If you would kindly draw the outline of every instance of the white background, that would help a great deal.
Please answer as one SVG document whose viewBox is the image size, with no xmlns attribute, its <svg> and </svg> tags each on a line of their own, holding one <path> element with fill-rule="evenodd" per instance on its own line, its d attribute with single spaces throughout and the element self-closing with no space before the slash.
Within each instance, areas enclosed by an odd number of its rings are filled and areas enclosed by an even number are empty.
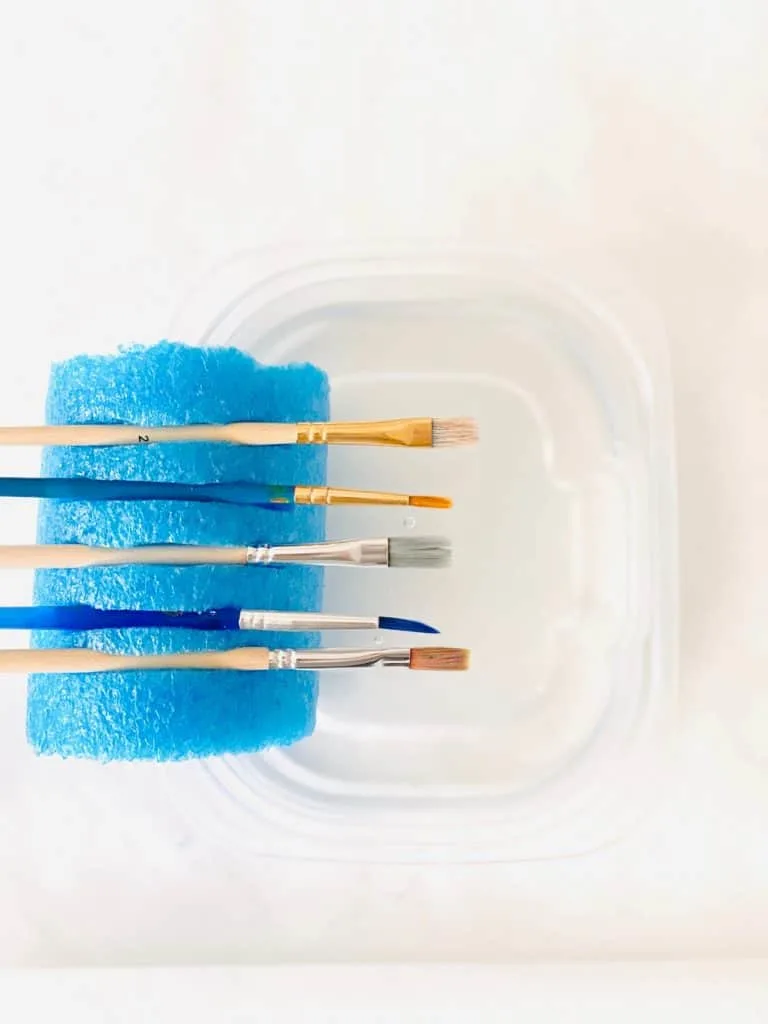
<svg viewBox="0 0 768 1024">
<path fill-rule="evenodd" d="M 583 935 L 582 958 L 768 956 L 768 691 L 766 676 L 768 601 L 768 345 L 768 6 L 758 0 L 609 2 L 553 0 L 254 0 L 109 3 L 72 0 L 65 4 L 24 3 L 3 10 L 0 55 L 3 156 L 0 166 L 0 262 L 3 274 L 1 402 L 35 421 L 50 357 L 162 337 L 178 303 L 204 272 L 240 249 L 266 244 L 371 237 L 447 237 L 483 245 L 556 248 L 611 262 L 659 312 L 668 330 L 676 395 L 681 512 L 682 642 L 679 758 L 657 817 L 624 846 L 574 863 L 554 880 L 544 871 L 394 869 L 371 874 L 363 910 L 345 898 L 345 880 L 318 869 L 289 878 L 305 902 L 306 926 L 276 952 L 286 960 L 358 959 L 503 961 L 570 957 Z M 691 969 L 682 985 L 655 971 L 658 1010 L 699 996 L 713 1014 L 724 990 L 731 1020 L 760 1000 L 759 970 L 721 963 Z M 600 1004 L 629 990 L 636 1010 L 643 981 L 608 966 L 590 990 L 563 974 L 517 976 L 505 988 L 504 1018 L 537 1004 L 561 1013 L 563 990 Z M 283 992 L 300 1020 L 297 983 L 318 998 L 314 1020 L 345 991 L 372 992 L 370 977 L 330 984 L 252 979 L 211 983 L 217 1013 Z M 431 984 L 459 993 L 446 1004 L 471 1008 L 472 992 L 488 993 L 489 980 L 449 971 Z M 403 984 L 403 1002 L 414 1007 L 425 1001 Z M 548 907 L 536 929 L 536 905 Z"/>
</svg>

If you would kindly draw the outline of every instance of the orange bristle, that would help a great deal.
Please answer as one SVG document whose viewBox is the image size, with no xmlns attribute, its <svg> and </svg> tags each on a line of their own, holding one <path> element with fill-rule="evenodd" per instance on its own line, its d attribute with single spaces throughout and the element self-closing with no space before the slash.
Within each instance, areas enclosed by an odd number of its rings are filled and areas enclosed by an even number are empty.
<svg viewBox="0 0 768 1024">
<path fill-rule="evenodd" d="M 469 667 L 470 653 L 468 649 L 441 647 L 430 647 L 426 648 L 411 648 L 409 668 L 415 670 L 454 671 L 466 671 Z"/>
<path fill-rule="evenodd" d="M 411 495 L 409 498 L 409 505 L 416 507 L 443 509 L 451 508 L 453 504 L 452 500 L 449 498 L 434 496 Z"/>
</svg>

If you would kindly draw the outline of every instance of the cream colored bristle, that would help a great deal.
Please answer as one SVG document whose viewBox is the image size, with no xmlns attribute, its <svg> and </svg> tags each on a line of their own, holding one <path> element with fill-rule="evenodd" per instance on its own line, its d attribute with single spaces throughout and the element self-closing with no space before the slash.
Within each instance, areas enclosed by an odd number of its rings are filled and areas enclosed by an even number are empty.
<svg viewBox="0 0 768 1024">
<path fill-rule="evenodd" d="M 410 662 L 409 667 L 414 670 L 455 671 L 466 671 L 469 667 L 470 653 L 468 649 L 441 647 L 430 647 L 426 648 L 412 648 L 410 654 Z"/>
<path fill-rule="evenodd" d="M 476 420 L 469 418 L 451 418 L 447 419 L 434 419 L 432 425 L 432 447 L 458 446 L 475 444 L 478 440 L 478 430 Z"/>
</svg>

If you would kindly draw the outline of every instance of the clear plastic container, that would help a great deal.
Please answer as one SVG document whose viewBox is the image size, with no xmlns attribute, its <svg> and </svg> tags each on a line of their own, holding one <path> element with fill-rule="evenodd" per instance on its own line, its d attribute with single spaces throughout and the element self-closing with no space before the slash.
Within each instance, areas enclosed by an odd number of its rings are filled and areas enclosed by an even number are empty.
<svg viewBox="0 0 768 1024">
<path fill-rule="evenodd" d="M 478 417 L 482 441 L 476 449 L 414 451 L 335 448 L 330 453 L 329 480 L 337 485 L 452 494 L 452 512 L 340 509 L 329 512 L 329 537 L 446 532 L 454 539 L 454 566 L 445 573 L 327 571 L 325 608 L 423 617 L 440 625 L 446 644 L 472 647 L 472 670 L 454 677 L 381 670 L 323 674 L 315 735 L 289 748 L 201 763 L 197 780 L 184 773 L 184 802 L 192 801 L 196 823 L 208 831 L 214 819 L 225 844 L 285 856 L 356 860 L 515 860 L 573 855 L 615 840 L 644 807 L 659 781 L 676 686 L 676 520 L 670 388 L 664 338 L 648 316 L 612 287 L 574 284 L 574 273 L 544 272 L 529 258 L 386 249 L 375 255 L 346 250 L 333 257 L 286 256 L 279 272 L 274 253 L 245 254 L 213 275 L 175 317 L 174 336 L 203 344 L 236 344 L 266 363 L 309 360 L 331 376 L 333 418 L 357 419 L 419 414 Z"/>
</svg>

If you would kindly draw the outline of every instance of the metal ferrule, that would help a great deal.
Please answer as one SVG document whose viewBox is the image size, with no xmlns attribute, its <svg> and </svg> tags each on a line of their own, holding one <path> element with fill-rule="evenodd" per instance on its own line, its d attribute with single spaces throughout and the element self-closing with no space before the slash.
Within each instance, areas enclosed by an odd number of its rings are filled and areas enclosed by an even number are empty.
<svg viewBox="0 0 768 1024">
<path fill-rule="evenodd" d="M 387 566 L 389 559 L 389 543 L 388 538 L 371 539 L 284 546 L 271 546 L 267 545 L 248 547 L 246 551 L 246 563 L 250 565 L 263 565 L 293 563 L 323 565 Z"/>
<path fill-rule="evenodd" d="M 239 629 L 244 630 L 277 631 L 310 631 L 334 629 L 342 630 L 367 629 L 378 629 L 378 617 L 357 617 L 309 612 L 283 612 L 248 610 L 242 609 L 239 616 Z"/>
<path fill-rule="evenodd" d="M 432 446 L 432 420 L 428 418 L 404 418 L 391 420 L 335 423 L 317 422 L 303 422 L 296 425 L 298 444 L 342 444 L 426 447 Z"/>
<path fill-rule="evenodd" d="M 410 648 L 374 649 L 341 649 L 271 650 L 269 654 L 269 669 L 304 669 L 308 670 L 368 667 L 378 664 L 387 666 L 410 667 Z"/>
<path fill-rule="evenodd" d="M 342 505 L 405 506 L 410 505 L 410 496 L 406 494 L 363 490 L 357 490 L 324 486 L 296 485 L 293 491 L 293 502 L 297 505 L 319 505 L 323 506 Z"/>
</svg>

